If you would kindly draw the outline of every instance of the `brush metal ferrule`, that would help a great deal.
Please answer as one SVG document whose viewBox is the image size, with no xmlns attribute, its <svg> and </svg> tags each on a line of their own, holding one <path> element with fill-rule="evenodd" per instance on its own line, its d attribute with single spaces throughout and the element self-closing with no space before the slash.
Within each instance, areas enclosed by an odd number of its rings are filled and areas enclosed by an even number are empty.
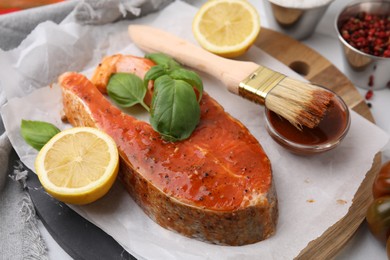
<svg viewBox="0 0 390 260">
<path fill-rule="evenodd" d="M 259 68 L 251 74 L 239 84 L 238 94 L 242 97 L 251 101 L 264 105 L 267 94 L 285 78 L 286 76 L 282 74 L 262 66 L 259 66 Z"/>
</svg>

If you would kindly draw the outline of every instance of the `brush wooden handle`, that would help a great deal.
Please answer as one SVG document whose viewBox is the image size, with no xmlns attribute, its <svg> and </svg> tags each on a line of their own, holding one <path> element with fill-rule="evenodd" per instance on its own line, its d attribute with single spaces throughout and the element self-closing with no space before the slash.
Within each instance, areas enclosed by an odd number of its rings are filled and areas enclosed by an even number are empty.
<svg viewBox="0 0 390 260">
<path fill-rule="evenodd" d="M 134 43 L 141 49 L 147 52 L 162 52 L 172 57 L 183 65 L 205 72 L 213 76 L 222 81 L 229 91 L 238 94 L 239 87 L 239 83 L 247 77 L 259 67 L 256 63 L 243 61 L 239 61 L 223 58 L 213 54 L 189 42 L 179 38 L 171 34 L 153 27 L 141 25 L 130 25 L 128 29 L 129 34 Z"/>
</svg>

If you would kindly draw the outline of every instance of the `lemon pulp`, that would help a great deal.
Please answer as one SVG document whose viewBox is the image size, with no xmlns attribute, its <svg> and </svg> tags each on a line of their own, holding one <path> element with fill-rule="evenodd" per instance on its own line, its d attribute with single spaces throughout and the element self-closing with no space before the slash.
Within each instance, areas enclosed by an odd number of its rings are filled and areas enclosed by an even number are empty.
<svg viewBox="0 0 390 260">
<path fill-rule="evenodd" d="M 115 142 L 113 141 L 111 137 L 97 129 L 85 127 L 76 127 L 61 132 L 52 138 L 40 151 L 35 162 L 35 168 L 42 185 L 49 194 L 61 201 L 74 204 L 85 204 L 90 203 L 98 199 L 108 192 L 116 178 L 119 165 L 119 157 Z"/>
<path fill-rule="evenodd" d="M 193 21 L 193 32 L 195 37 L 201 46 L 207 50 L 218 55 L 226 57 L 235 57 L 241 55 L 246 52 L 249 47 L 255 42 L 260 30 L 260 19 L 256 10 L 249 2 L 242 0 L 214 0 L 205 3 L 198 11 Z"/>
</svg>

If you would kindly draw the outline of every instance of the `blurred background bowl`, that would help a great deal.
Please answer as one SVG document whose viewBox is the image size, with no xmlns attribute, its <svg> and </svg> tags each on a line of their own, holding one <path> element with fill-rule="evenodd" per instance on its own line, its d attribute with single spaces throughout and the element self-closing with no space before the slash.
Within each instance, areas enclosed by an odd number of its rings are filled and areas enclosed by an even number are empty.
<svg viewBox="0 0 390 260">
<path fill-rule="evenodd" d="M 346 75 L 356 86 L 367 89 L 382 89 L 386 87 L 390 87 L 390 58 L 380 57 L 365 53 L 351 46 L 343 37 L 341 31 L 342 25 L 351 17 L 355 17 L 358 13 L 365 12 L 368 14 L 379 15 L 390 15 L 390 0 L 377 0 L 369 1 L 354 1 L 349 4 L 342 10 L 340 12 L 336 18 L 335 24 L 343 55 L 344 71 Z"/>
<path fill-rule="evenodd" d="M 306 39 L 312 35 L 321 19 L 329 6 L 333 0 L 302 1 L 286 0 L 265 0 L 264 3 L 267 13 L 272 14 L 272 17 L 269 21 L 271 25 L 280 31 L 298 40 Z"/>
</svg>

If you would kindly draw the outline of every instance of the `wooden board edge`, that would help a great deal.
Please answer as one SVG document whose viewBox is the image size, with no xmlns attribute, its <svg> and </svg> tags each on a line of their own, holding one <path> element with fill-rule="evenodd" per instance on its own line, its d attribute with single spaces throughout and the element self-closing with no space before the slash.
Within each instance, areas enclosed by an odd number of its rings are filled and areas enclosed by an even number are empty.
<svg viewBox="0 0 390 260">
<path fill-rule="evenodd" d="M 367 208 L 373 200 L 372 193 L 372 185 L 376 175 L 380 168 L 381 160 L 381 154 L 377 153 L 373 161 L 373 166 L 367 173 L 365 178 L 358 189 L 354 197 L 353 202 L 346 215 L 336 223 L 330 227 L 318 238 L 310 242 L 306 248 L 302 250 L 296 259 L 326 259 L 333 258 L 346 244 L 353 236 L 365 218 Z M 339 228 L 344 227 L 346 228 Z"/>
<path fill-rule="evenodd" d="M 259 36 L 254 44 L 266 52 L 307 79 L 316 84 L 322 85 L 332 90 L 341 96 L 350 108 L 353 109 L 357 106 L 361 106 L 358 113 L 363 115 L 364 117 L 373 122 L 373 118 L 370 111 L 363 98 L 349 79 L 328 60 L 314 50 L 298 41 L 286 35 L 263 27 Z M 328 81 L 331 74 L 332 82 Z"/>
</svg>

